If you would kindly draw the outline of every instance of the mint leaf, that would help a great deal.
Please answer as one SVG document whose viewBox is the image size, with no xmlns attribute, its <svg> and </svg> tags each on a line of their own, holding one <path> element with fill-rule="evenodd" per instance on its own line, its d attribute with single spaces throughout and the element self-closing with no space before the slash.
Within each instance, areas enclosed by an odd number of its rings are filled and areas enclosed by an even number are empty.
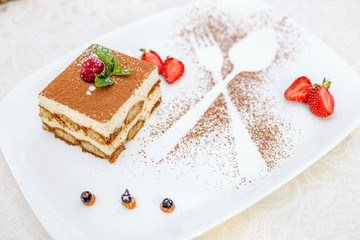
<svg viewBox="0 0 360 240">
<path fill-rule="evenodd" d="M 116 68 L 112 74 L 113 75 L 130 75 L 132 74 L 131 71 L 127 70 L 123 70 L 121 66 L 117 68 L 117 70 Z"/>
<path fill-rule="evenodd" d="M 119 66 L 118 58 L 116 57 L 114 57 L 115 61 L 113 62 L 115 62 L 114 67 L 114 71 L 117 71 L 115 70 L 119 67 L 118 64 Z M 121 66 L 120 65 L 120 67 L 121 67 Z"/>
<path fill-rule="evenodd" d="M 129 70 L 122 70 L 117 74 L 114 75 L 130 75 L 133 73 Z"/>
<path fill-rule="evenodd" d="M 112 78 L 101 75 L 97 75 L 95 78 L 95 86 L 97 87 L 101 87 L 105 86 L 112 85 L 114 82 Z"/>
<path fill-rule="evenodd" d="M 115 68 L 113 73 L 111 74 L 114 75 L 122 75 L 120 74 L 122 70 L 122 66 L 119 66 Z"/>
<path fill-rule="evenodd" d="M 98 75 L 96 77 L 98 76 L 104 78 L 105 78 L 109 75 L 106 73 L 106 69 L 104 70 Z"/>
<path fill-rule="evenodd" d="M 118 58 L 114 56 L 112 52 L 108 49 L 104 47 L 97 45 L 93 47 L 93 49 L 95 53 L 101 61 L 105 64 L 106 68 L 106 69 L 101 72 L 100 74 L 95 77 L 95 86 L 97 87 L 101 87 L 111 85 L 114 83 L 113 79 L 109 76 L 116 75 L 128 75 L 132 74 L 131 71 L 127 70 L 123 70 L 122 66 L 119 66 Z"/>
<path fill-rule="evenodd" d="M 127 70 L 123 70 L 122 66 L 118 66 L 118 68 L 117 66 L 112 74 L 113 75 L 130 75 L 132 74 L 131 71 Z"/>
<path fill-rule="evenodd" d="M 105 65 L 106 67 L 106 74 L 109 75 L 114 71 L 115 65 L 114 57 L 112 52 L 108 49 L 104 47 L 96 45 L 94 48 L 93 47 L 95 53 L 99 58 Z"/>
<path fill-rule="evenodd" d="M 105 118 L 109 121 L 110 121 L 112 117 L 111 115 L 110 115 Z"/>
</svg>

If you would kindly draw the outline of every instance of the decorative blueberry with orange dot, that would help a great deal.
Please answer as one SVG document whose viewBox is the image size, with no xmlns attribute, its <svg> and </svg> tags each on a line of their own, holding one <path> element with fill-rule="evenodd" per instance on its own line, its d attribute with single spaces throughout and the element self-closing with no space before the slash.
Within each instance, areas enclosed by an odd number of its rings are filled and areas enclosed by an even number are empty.
<svg viewBox="0 0 360 240">
<path fill-rule="evenodd" d="M 129 209 L 132 209 L 136 207 L 136 203 L 135 198 L 130 195 L 128 190 L 127 188 L 122 196 L 121 195 L 122 205 L 123 205 Z"/>
<path fill-rule="evenodd" d="M 174 202 L 170 199 L 169 198 L 165 198 L 162 202 L 160 206 L 161 210 L 167 213 L 169 213 L 173 211 L 174 211 L 175 207 L 175 206 Z"/>
<path fill-rule="evenodd" d="M 96 199 L 95 195 L 88 191 L 84 191 L 81 195 L 80 197 L 83 204 L 87 206 L 89 206 L 93 205 Z"/>
</svg>

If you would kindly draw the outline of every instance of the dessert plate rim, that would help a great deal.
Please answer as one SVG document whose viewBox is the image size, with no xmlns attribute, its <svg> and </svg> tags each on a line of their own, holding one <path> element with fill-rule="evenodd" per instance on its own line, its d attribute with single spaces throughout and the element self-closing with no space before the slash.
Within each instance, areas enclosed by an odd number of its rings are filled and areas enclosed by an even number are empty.
<svg viewBox="0 0 360 240">
<path fill-rule="evenodd" d="M 317 155 L 312 157 L 313 160 L 305 163 L 294 169 L 290 169 L 287 173 L 282 175 L 281 180 L 273 183 L 271 188 L 263 188 L 261 194 L 257 193 L 249 193 L 251 201 L 244 202 L 240 204 L 233 206 L 233 211 L 226 211 L 225 213 L 217 215 L 216 210 L 214 214 L 219 217 L 208 221 L 204 224 L 197 224 L 191 231 L 181 232 L 178 238 L 192 238 L 198 236 L 239 213 L 259 201 L 290 181 L 325 155 L 347 137 L 360 123 L 360 113 L 358 111 L 351 124 L 344 127 L 341 132 L 332 143 L 333 144 L 321 148 Z M 103 40 L 110 39 L 121 31 L 125 31 L 135 26 L 147 23 L 164 17 L 176 12 L 176 8 L 172 8 L 156 14 L 148 16 L 109 32 L 100 37 L 86 43 L 82 44 L 71 51 L 39 69 L 19 83 L 8 93 L 0 103 L 0 112 L 5 113 L 11 113 L 8 104 L 15 98 L 14 94 L 20 89 L 31 87 L 33 84 L 31 80 L 43 75 L 48 71 L 53 71 L 55 68 L 58 73 L 62 72 L 60 66 L 64 66 L 87 47 L 93 43 L 102 42 Z M 38 203 L 34 197 L 32 191 L 36 192 L 37 190 L 25 184 L 21 175 L 21 165 L 13 158 L 16 156 L 12 142 L 8 142 L 5 136 L 0 133 L 0 147 L 14 177 L 17 183 L 24 195 L 33 211 L 43 225 L 48 231 L 51 236 L 59 239 L 70 236 L 82 239 L 84 235 L 79 235 L 76 230 L 69 233 L 62 233 L 57 228 L 56 223 L 61 221 L 61 219 L 53 218 L 57 214 L 45 212 L 41 207 L 41 205 L 45 206 L 49 203 L 44 202 Z M 164 238 L 173 237 L 169 232 L 154 231 L 154 235 Z M 350 69 L 351 73 L 357 75 L 350 67 L 347 63 L 340 58 L 339 60 Z M 0 115 L 0 121 L 7 122 L 8 118 Z M 4 124 L 0 124 L 0 128 L 5 128 Z M 175 221 L 174 218 L 169 221 Z M 331 52 L 331 49 L 327 47 Z"/>
</svg>

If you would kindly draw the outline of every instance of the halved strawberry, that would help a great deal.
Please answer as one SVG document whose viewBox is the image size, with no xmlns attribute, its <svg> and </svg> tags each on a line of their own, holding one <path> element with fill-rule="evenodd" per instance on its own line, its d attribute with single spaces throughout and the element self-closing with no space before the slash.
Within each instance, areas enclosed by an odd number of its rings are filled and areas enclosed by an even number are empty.
<svg viewBox="0 0 360 240">
<path fill-rule="evenodd" d="M 309 108 L 311 112 L 315 115 L 319 117 L 326 117 L 333 113 L 334 111 L 334 101 L 333 97 L 329 91 L 328 90 L 330 87 L 331 82 L 324 79 L 322 83 L 322 85 L 316 84 L 311 88 L 309 93 L 308 100 Z"/>
<path fill-rule="evenodd" d="M 303 76 L 298 78 L 292 83 L 292 84 L 285 92 L 285 98 L 289 100 L 301 102 L 307 102 L 308 100 L 308 94 L 312 85 L 310 81 L 307 77 Z"/>
<path fill-rule="evenodd" d="M 163 62 L 159 56 L 156 52 L 151 50 L 147 52 L 145 49 L 140 49 L 143 53 L 141 60 L 151 63 L 157 66 L 158 70 L 158 73 L 161 73 L 163 68 Z"/>
<path fill-rule="evenodd" d="M 184 71 L 184 64 L 180 61 L 174 58 L 170 58 L 167 58 L 164 63 L 162 73 L 165 79 L 168 83 L 172 83 L 177 80 L 183 75 Z"/>
</svg>

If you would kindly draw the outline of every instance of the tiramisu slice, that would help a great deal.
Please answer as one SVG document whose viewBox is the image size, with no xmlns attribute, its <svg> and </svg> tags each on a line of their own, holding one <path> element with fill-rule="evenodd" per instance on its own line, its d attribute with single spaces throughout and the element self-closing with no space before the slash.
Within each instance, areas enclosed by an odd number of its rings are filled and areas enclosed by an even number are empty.
<svg viewBox="0 0 360 240">
<path fill-rule="evenodd" d="M 80 145 L 83 150 L 101 158 L 109 158 L 110 164 L 114 162 L 121 152 L 125 149 L 124 142 L 133 139 L 154 110 L 161 103 L 161 95 L 160 82 L 157 69 L 154 65 L 115 51 L 109 50 L 98 45 L 92 45 L 85 51 L 45 88 L 39 95 L 40 116 L 45 130 L 54 132 L 55 136 L 72 145 Z M 89 62 L 98 67 L 103 64 L 103 73 L 96 75 L 106 83 L 111 76 L 112 85 L 99 87 L 96 81 L 84 81 L 83 69 Z M 104 65 L 99 59 L 98 48 L 107 50 L 104 55 Z M 123 75 L 116 75 L 118 65 L 125 71 Z M 112 72 L 108 61 L 111 57 L 115 67 Z"/>
</svg>

